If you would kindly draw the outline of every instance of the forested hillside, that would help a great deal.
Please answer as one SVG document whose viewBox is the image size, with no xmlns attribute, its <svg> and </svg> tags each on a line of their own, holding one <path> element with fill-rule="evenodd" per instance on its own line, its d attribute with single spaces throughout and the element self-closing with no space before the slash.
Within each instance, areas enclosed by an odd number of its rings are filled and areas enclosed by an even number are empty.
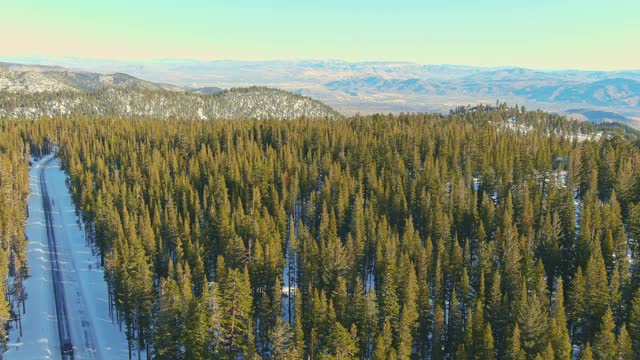
<svg viewBox="0 0 640 360">
<path fill-rule="evenodd" d="M 136 120 L 86 117 L 3 122 L 3 139 L 14 139 L 15 156 L 22 154 L 21 137 L 37 152 L 56 142 L 77 204 L 103 262 L 111 294 L 109 302 L 125 327 L 132 349 L 145 349 L 156 359 L 541 359 L 570 359 L 573 353 L 583 359 L 632 359 L 640 354 L 640 253 L 635 240 L 640 238 L 640 145 L 634 134 L 573 122 L 542 112 L 529 112 L 500 105 L 497 109 L 460 109 L 449 116 L 429 115 L 369 116 L 338 120 L 257 121 L 253 120 L 184 121 Z M 25 175 L 25 159 L 11 163 Z M 12 248 L 3 241 L 3 252 Z"/>
<path fill-rule="evenodd" d="M 33 93 L 22 92 L 14 93 L 2 92 L 0 98 L 0 118 L 27 119 L 37 119 L 43 117 L 104 116 L 130 118 L 150 117 L 160 119 L 204 120 L 211 119 L 264 119 L 321 118 L 337 119 L 342 116 L 329 106 L 311 98 L 281 90 L 259 87 L 233 89 L 213 94 L 204 94 L 140 88 L 109 88 L 105 90 L 89 91 L 65 90 L 55 92 Z"/>
</svg>

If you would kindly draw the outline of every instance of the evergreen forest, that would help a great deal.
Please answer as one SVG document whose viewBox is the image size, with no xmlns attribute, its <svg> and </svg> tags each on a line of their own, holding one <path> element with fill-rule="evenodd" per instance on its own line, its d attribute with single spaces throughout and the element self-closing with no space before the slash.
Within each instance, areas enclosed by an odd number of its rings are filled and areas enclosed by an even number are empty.
<svg viewBox="0 0 640 360">
<path fill-rule="evenodd" d="M 21 280 L 29 275 L 25 257 L 26 202 L 29 191 L 29 162 L 55 150 L 69 176 L 68 186 L 104 270 L 113 317 L 126 331 L 131 359 L 142 350 L 152 359 L 363 359 L 386 360 L 423 359 L 601 359 L 640 359 L 640 174 L 640 144 L 637 133 L 621 127 L 603 127 L 567 120 L 561 116 L 504 105 L 493 107 L 460 108 L 447 115 L 431 114 L 371 115 L 337 119 L 187 121 L 79 116 L 36 120 L 8 120 L 0 122 L 0 272 L 4 297 L 0 303 L 0 336 L 5 339 L 8 326 L 18 326 L 26 296 Z"/>
</svg>

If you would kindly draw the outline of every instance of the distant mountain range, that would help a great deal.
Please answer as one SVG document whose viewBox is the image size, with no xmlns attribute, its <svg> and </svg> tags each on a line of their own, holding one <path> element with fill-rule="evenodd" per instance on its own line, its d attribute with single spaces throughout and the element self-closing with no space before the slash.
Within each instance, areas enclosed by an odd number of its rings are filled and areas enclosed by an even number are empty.
<svg viewBox="0 0 640 360">
<path fill-rule="evenodd" d="M 112 88 L 141 88 L 151 90 L 159 90 L 186 91 L 181 87 L 173 85 L 149 82 L 123 73 L 103 74 L 81 71 L 76 71 L 56 66 L 49 66 L 29 65 L 10 63 L 0 63 L 0 91 L 14 92 L 29 92 L 76 91 L 97 91 Z"/>
<path fill-rule="evenodd" d="M 226 90 L 215 87 L 191 88 L 147 81 L 122 73 L 104 74 L 72 70 L 60 67 L 25 65 L 10 63 L 0 63 L 0 118 L 31 118 L 78 115 L 94 115 L 130 117 L 176 118 L 180 119 L 247 118 L 265 119 L 312 118 L 340 118 L 340 114 L 328 105 L 305 96 L 278 89 L 259 87 L 237 88 Z"/>
<path fill-rule="evenodd" d="M 559 112 L 572 113 L 572 109 L 579 108 L 586 111 L 579 112 L 593 121 L 598 121 L 600 116 L 591 117 L 588 115 L 607 112 L 618 116 L 609 117 L 624 122 L 633 122 L 629 117 L 640 115 L 640 81 L 633 78 L 640 78 L 637 73 L 617 74 L 630 76 L 627 78 L 614 77 L 590 81 L 591 76 L 596 78 L 606 75 L 584 74 L 572 74 L 560 72 L 537 72 L 520 69 L 503 69 L 503 70 L 478 73 L 457 78 L 434 78 L 430 79 L 410 78 L 391 78 L 378 75 L 374 76 L 350 77 L 325 83 L 323 87 L 335 94 L 344 94 L 353 98 L 382 98 L 389 102 L 397 101 L 397 108 L 405 107 L 410 111 L 422 104 L 426 107 L 432 106 L 441 111 L 453 106 L 468 103 L 502 100 Z M 443 106 L 438 108 L 438 99 Z"/>
<path fill-rule="evenodd" d="M 555 85 L 526 88 L 515 91 L 516 93 L 538 101 L 574 103 L 583 103 L 597 106 L 623 108 L 627 107 L 640 109 L 640 82 L 635 80 L 622 78 L 612 78 L 586 83 L 581 83 L 570 85 Z"/>
<path fill-rule="evenodd" d="M 407 62 L 350 62 L 335 60 L 208 61 L 166 59 L 154 61 L 119 61 L 66 58 L 30 57 L 6 59 L 12 61 L 36 64 L 56 64 L 80 70 L 126 74 L 145 79 L 155 86 L 163 87 L 175 84 L 188 91 L 206 94 L 219 88 L 245 87 L 258 85 L 279 88 L 321 100 L 344 114 L 380 112 L 413 112 L 417 111 L 444 112 L 461 105 L 502 102 L 567 114 L 599 122 L 602 117 L 592 115 L 604 112 L 613 114 L 619 121 L 638 126 L 640 117 L 640 70 L 618 71 L 596 71 L 562 70 L 545 71 L 511 67 L 480 67 L 449 65 L 424 65 Z M 581 113 L 573 113 L 576 108 Z"/>
</svg>

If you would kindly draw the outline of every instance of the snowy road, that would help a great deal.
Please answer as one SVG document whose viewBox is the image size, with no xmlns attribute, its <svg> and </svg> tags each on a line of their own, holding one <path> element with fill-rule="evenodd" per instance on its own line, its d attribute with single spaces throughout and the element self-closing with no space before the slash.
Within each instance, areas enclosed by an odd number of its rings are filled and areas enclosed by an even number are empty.
<svg viewBox="0 0 640 360">
<path fill-rule="evenodd" d="M 49 249 L 55 249 L 49 252 L 50 265 L 53 284 L 54 299 L 56 312 L 56 318 L 58 330 L 59 343 L 63 357 L 69 358 L 73 358 L 71 338 L 69 327 L 68 310 L 65 294 L 64 287 L 63 271 L 59 257 L 59 253 L 52 218 L 52 203 L 49 197 L 43 170 L 41 168 L 40 177 L 40 183 L 45 221 L 47 242 Z M 50 164 L 53 159 L 48 159 L 45 165 Z"/>
<path fill-rule="evenodd" d="M 77 215 L 68 189 L 65 182 L 67 177 L 60 167 L 58 160 L 49 156 L 34 163 L 30 172 L 29 216 L 26 231 L 29 241 L 27 252 L 31 277 L 24 282 L 28 297 L 26 303 L 26 312 L 23 316 L 23 335 L 20 339 L 17 329 L 11 328 L 9 350 L 3 355 L 5 359 L 62 359 L 59 324 L 56 318 L 55 293 L 53 277 L 57 268 L 51 264 L 57 259 L 62 293 L 66 303 L 68 327 L 74 353 L 74 359 L 128 359 L 127 342 L 123 331 L 110 318 L 107 300 L 107 288 L 102 270 L 98 265 L 99 261 L 86 241 L 83 227 Z M 50 207 L 51 233 L 56 240 L 55 245 L 49 245 L 46 214 L 44 210 L 43 193 L 48 193 Z M 55 247 L 55 252 L 49 251 Z"/>
</svg>

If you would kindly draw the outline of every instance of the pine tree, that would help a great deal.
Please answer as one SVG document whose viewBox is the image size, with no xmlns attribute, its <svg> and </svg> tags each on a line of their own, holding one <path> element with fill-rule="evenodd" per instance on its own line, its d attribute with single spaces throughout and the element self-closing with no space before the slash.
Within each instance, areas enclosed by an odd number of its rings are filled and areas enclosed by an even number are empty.
<svg viewBox="0 0 640 360">
<path fill-rule="evenodd" d="M 589 343 L 587 343 L 582 350 L 580 356 L 580 360 L 593 360 L 594 358 L 593 353 L 591 347 Z"/>
<path fill-rule="evenodd" d="M 571 359 L 572 351 L 571 343 L 567 325 L 564 303 L 564 288 L 561 276 L 557 281 L 554 304 L 553 316 L 550 327 L 549 333 L 551 344 L 552 344 L 556 360 L 566 360 Z"/>
<path fill-rule="evenodd" d="M 185 358 L 197 360 L 208 358 L 210 353 L 208 348 L 209 340 L 207 336 L 207 329 L 209 324 L 208 319 L 207 306 L 206 301 L 209 295 L 205 293 L 204 299 L 193 297 L 188 305 L 184 321 L 185 326 L 183 334 L 184 354 Z"/>
<path fill-rule="evenodd" d="M 389 320 L 395 333 L 398 328 L 400 309 L 399 301 L 398 299 L 395 281 L 390 277 L 385 277 L 383 281 L 380 302 L 380 306 L 381 320 L 384 321 Z"/>
<path fill-rule="evenodd" d="M 288 323 L 283 321 L 281 316 L 278 316 L 274 326 L 269 331 L 268 338 L 270 346 L 270 356 L 275 360 L 282 360 L 290 358 L 291 350 L 293 339 L 293 334 Z"/>
<path fill-rule="evenodd" d="M 520 246 L 519 237 L 515 225 L 505 229 L 504 235 L 504 252 L 503 259 L 504 263 L 502 276 L 501 276 L 509 290 L 510 295 L 515 297 L 520 292 L 521 278 L 521 272 L 520 274 L 522 256 Z"/>
<path fill-rule="evenodd" d="M 615 335 L 613 331 L 615 326 L 612 311 L 608 308 L 603 315 L 599 330 L 594 339 L 593 351 L 595 359 L 600 360 L 612 360 L 616 359 L 616 354 L 617 352 Z"/>
<path fill-rule="evenodd" d="M 420 250 L 419 257 L 416 264 L 418 281 L 419 293 L 417 300 L 418 318 L 418 326 L 416 334 L 416 345 L 418 354 L 423 358 L 426 356 L 428 344 L 428 335 L 431 331 L 430 325 L 431 309 L 430 294 L 429 267 L 431 255 L 431 243 L 428 239 L 425 247 Z"/>
<path fill-rule="evenodd" d="M 514 328 L 513 333 L 507 345 L 507 349 L 505 355 L 505 360 L 526 360 L 526 352 L 522 349 L 521 345 L 520 332 L 518 325 L 516 324 Z"/>
<path fill-rule="evenodd" d="M 354 251 L 353 258 L 357 266 L 356 272 L 361 276 L 365 276 L 365 249 L 366 235 L 364 213 L 364 193 L 362 187 L 360 187 L 355 199 L 352 209 L 352 214 L 351 218 L 350 231 L 354 243 L 353 250 Z"/>
<path fill-rule="evenodd" d="M 462 316 L 455 288 L 453 288 L 450 303 L 448 324 L 447 333 L 447 353 L 454 353 L 459 343 L 462 339 L 462 324 Z"/>
<path fill-rule="evenodd" d="M 154 358 L 159 359 L 175 359 L 181 356 L 184 323 L 182 319 L 182 305 L 178 287 L 175 281 L 169 278 L 161 281 L 159 302 L 158 307 L 159 308 L 154 327 Z"/>
<path fill-rule="evenodd" d="M 305 344 L 304 331 L 302 319 L 303 319 L 302 306 L 302 297 L 301 292 L 299 289 L 295 291 L 294 302 L 295 302 L 294 321 L 294 325 L 293 330 L 294 334 L 293 339 L 293 346 L 298 354 L 304 354 L 305 348 Z"/>
<path fill-rule="evenodd" d="M 613 248 L 616 260 L 619 261 L 626 258 L 628 245 L 626 233 L 624 226 L 621 212 L 622 210 L 615 189 L 611 196 L 610 205 L 609 224 L 612 231 L 613 242 L 614 244 Z"/>
<path fill-rule="evenodd" d="M 464 344 L 460 344 L 458 347 L 458 349 L 456 350 L 454 358 L 463 360 L 468 359 L 469 356 L 468 356 L 465 345 Z"/>
<path fill-rule="evenodd" d="M 543 352 L 538 354 L 537 356 L 539 356 L 543 359 L 553 359 L 555 358 L 555 354 L 552 345 L 549 343 Z"/>
<path fill-rule="evenodd" d="M 373 355 L 373 360 L 386 360 L 391 358 L 389 356 L 393 349 L 392 344 L 392 334 L 391 325 L 389 321 L 385 321 L 382 331 L 376 338 L 375 343 Z"/>
<path fill-rule="evenodd" d="M 483 359 L 492 360 L 496 358 L 494 343 L 491 326 L 490 324 L 486 324 L 483 333 L 482 340 L 476 354 L 474 355 L 476 359 Z"/>
<path fill-rule="evenodd" d="M 469 355 L 473 354 L 474 349 L 474 345 L 473 331 L 474 327 L 471 308 L 469 306 L 466 310 L 467 315 L 467 319 L 465 323 L 464 330 L 464 338 L 463 343 L 465 348 L 465 352 Z"/>
<path fill-rule="evenodd" d="M 522 343 L 524 349 L 529 356 L 533 356 L 538 353 L 542 352 L 547 343 L 547 332 L 548 328 L 546 312 L 541 301 L 534 292 L 531 296 L 527 296 L 527 289 L 523 286 L 522 294 L 519 303 L 519 309 L 517 315 L 517 322 L 521 330 Z"/>
<path fill-rule="evenodd" d="M 586 272 L 586 283 L 589 284 L 589 289 L 586 294 L 587 294 L 589 320 L 585 327 L 585 335 L 592 336 L 598 328 L 598 324 L 609 307 L 610 302 L 609 297 L 609 289 L 605 264 L 601 253 L 597 247 L 587 265 Z M 595 342 L 594 344 L 594 354 L 598 357 Z"/>
<path fill-rule="evenodd" d="M 482 293 L 483 281 L 481 281 L 481 288 L 473 315 L 473 317 L 471 322 L 472 326 L 470 335 L 472 339 L 472 346 L 469 346 L 469 348 L 473 349 L 474 358 L 479 358 L 474 354 L 482 354 L 481 350 L 484 344 L 485 328 L 484 307 L 482 299 L 483 298 Z M 481 280 L 484 278 L 481 275 Z"/>
<path fill-rule="evenodd" d="M 631 338 L 632 346 L 634 354 L 638 354 L 636 356 L 636 360 L 640 355 L 640 287 L 635 293 L 632 299 L 630 312 L 629 317 L 629 334 Z"/>
<path fill-rule="evenodd" d="M 153 305 L 153 299 L 155 294 L 153 286 L 153 278 L 152 273 L 143 249 L 143 245 L 136 235 L 130 242 L 130 261 L 128 265 L 133 289 L 134 298 L 132 299 L 133 307 L 133 312 L 135 315 L 135 322 L 137 330 L 138 350 L 145 348 L 147 335 L 151 332 L 151 328 Z"/>
<path fill-rule="evenodd" d="M 624 313 L 624 307 L 621 288 L 622 288 L 621 279 L 619 270 L 619 266 L 614 266 L 613 272 L 611 274 L 609 285 L 609 295 L 610 307 L 614 315 L 614 318 L 618 324 L 623 321 Z"/>
<path fill-rule="evenodd" d="M 7 330 L 5 326 L 11 318 L 11 306 L 8 301 L 3 297 L 0 301 L 0 334 L 2 343 L 4 346 L 4 343 L 8 337 Z M 4 250 L 5 249 L 0 248 L 0 273 L 1 279 L 5 279 L 8 274 L 8 259 Z M 0 291 L 6 292 L 6 282 L 0 280 Z M 4 224 L 0 223 L 0 228 Z M 0 229 L 1 232 L 4 229 Z M 19 308 L 17 312 L 20 312 Z M 19 331 L 22 332 L 22 329 Z M 21 327 L 21 323 L 19 326 Z"/>
<path fill-rule="evenodd" d="M 586 316 L 587 298 L 586 281 L 583 275 L 582 269 L 578 268 L 574 277 L 572 280 L 569 296 L 570 312 L 571 321 L 575 327 L 583 327 Z"/>
<path fill-rule="evenodd" d="M 338 277 L 335 284 L 332 299 L 333 297 L 333 304 L 336 311 L 336 315 L 338 320 L 342 322 L 347 323 L 348 317 L 348 304 L 349 300 L 347 292 L 347 286 L 346 282 L 342 277 Z"/>
<path fill-rule="evenodd" d="M 332 358 L 339 359 L 356 359 L 357 350 L 358 348 L 357 343 L 357 339 L 338 322 L 336 322 L 331 328 L 328 338 L 328 354 L 332 355 Z"/>
<path fill-rule="evenodd" d="M 622 324 L 618 335 L 616 340 L 617 346 L 617 359 L 624 360 L 633 360 L 633 353 L 631 340 L 628 333 L 626 328 L 626 324 Z"/>
<path fill-rule="evenodd" d="M 235 269 L 230 269 L 226 275 L 224 281 L 221 285 L 220 312 L 225 315 L 221 318 L 221 332 L 220 336 L 224 351 L 230 356 L 235 356 L 238 354 L 245 354 L 249 351 L 251 343 L 248 338 L 250 334 L 250 329 L 252 321 L 252 303 L 253 301 L 247 266 L 243 271 Z"/>
<path fill-rule="evenodd" d="M 553 212 L 553 216 L 548 212 L 546 215 L 545 220 L 540 231 L 540 246 L 543 260 L 545 264 L 545 268 L 550 269 L 550 275 L 553 276 L 560 267 L 562 261 L 560 255 L 561 240 L 563 239 L 562 228 L 560 218 L 557 212 Z"/>
<path fill-rule="evenodd" d="M 640 203 L 636 203 L 635 205 L 632 204 L 629 209 L 629 213 L 628 217 L 629 221 L 629 230 L 634 239 L 636 240 L 640 239 Z"/>
<path fill-rule="evenodd" d="M 510 335 L 507 333 L 510 321 L 508 318 L 505 304 L 503 304 L 502 284 L 499 270 L 495 270 L 493 273 L 493 277 L 487 298 L 487 319 L 492 323 L 495 328 L 495 332 L 498 338 L 505 339 Z"/>
<path fill-rule="evenodd" d="M 444 312 L 440 304 L 436 304 L 435 306 L 433 318 L 433 326 L 432 349 L 431 358 L 435 360 L 444 359 L 443 345 L 445 330 L 445 325 Z"/>
<path fill-rule="evenodd" d="M 397 353 L 400 358 L 410 358 L 414 347 L 413 336 L 418 324 L 417 321 L 419 316 L 418 312 L 416 299 L 418 291 L 418 285 L 414 268 L 412 264 L 408 270 L 408 276 L 406 282 L 406 289 L 404 292 L 404 297 L 398 333 L 398 349 Z"/>
</svg>

